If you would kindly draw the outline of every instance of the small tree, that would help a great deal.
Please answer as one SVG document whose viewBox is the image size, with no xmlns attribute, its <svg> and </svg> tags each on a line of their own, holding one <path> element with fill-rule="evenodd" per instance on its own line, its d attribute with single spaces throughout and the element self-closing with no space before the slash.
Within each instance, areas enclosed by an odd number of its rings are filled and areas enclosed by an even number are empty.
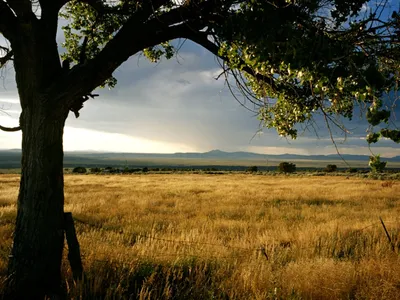
<svg viewBox="0 0 400 300">
<path fill-rule="evenodd" d="M 101 168 L 97 167 L 94 167 L 90 169 L 90 172 L 93 173 L 100 173 L 101 172 Z"/>
<path fill-rule="evenodd" d="M 78 166 L 79 167 L 75 167 L 72 172 L 75 173 L 81 174 L 85 174 L 87 171 L 88 170 L 84 167 Z"/>
<path fill-rule="evenodd" d="M 369 166 L 370 166 L 372 172 L 376 173 L 383 172 L 383 171 L 386 166 L 387 162 L 381 161 L 380 160 L 380 155 L 373 155 L 375 156 L 370 156 Z"/>
<path fill-rule="evenodd" d="M 337 170 L 337 165 L 329 164 L 328 164 L 324 170 L 326 172 L 336 172 Z"/>
<path fill-rule="evenodd" d="M 278 171 L 286 173 L 291 173 L 296 171 L 296 165 L 292 163 L 286 162 L 281 162 L 278 167 Z"/>
<path fill-rule="evenodd" d="M 250 166 L 249 168 L 248 166 L 247 172 L 252 172 L 250 173 L 258 172 L 258 167 L 256 166 Z"/>
</svg>

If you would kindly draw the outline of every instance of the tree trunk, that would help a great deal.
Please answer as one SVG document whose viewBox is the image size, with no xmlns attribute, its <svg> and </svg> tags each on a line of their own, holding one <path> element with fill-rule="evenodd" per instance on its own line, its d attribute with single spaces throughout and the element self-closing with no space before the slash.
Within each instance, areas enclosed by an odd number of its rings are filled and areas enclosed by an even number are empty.
<svg viewBox="0 0 400 300">
<path fill-rule="evenodd" d="M 38 101 L 36 106 L 27 107 L 23 110 L 20 121 L 23 133 L 22 140 L 22 166 L 16 225 L 12 253 L 9 264 L 9 286 L 7 299 L 43 299 L 47 296 L 51 298 L 61 295 L 61 265 L 64 237 L 63 211 L 64 201 L 63 160 L 63 130 L 67 113 L 55 113 L 47 101 Z"/>
</svg>

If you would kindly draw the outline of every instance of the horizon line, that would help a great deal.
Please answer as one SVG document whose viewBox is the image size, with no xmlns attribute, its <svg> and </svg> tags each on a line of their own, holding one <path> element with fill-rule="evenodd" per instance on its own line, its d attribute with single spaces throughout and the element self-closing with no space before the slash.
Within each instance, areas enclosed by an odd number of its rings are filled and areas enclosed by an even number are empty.
<svg viewBox="0 0 400 300">
<path fill-rule="evenodd" d="M 133 154 L 156 155 L 164 155 L 187 154 L 206 154 L 212 152 L 218 152 L 230 154 L 235 153 L 244 153 L 260 155 L 269 156 L 279 156 L 288 155 L 309 157 L 318 156 L 339 156 L 337 157 L 344 156 L 357 156 L 368 157 L 371 155 L 363 154 L 349 154 L 343 153 L 337 154 L 339 153 L 329 154 L 297 154 L 293 153 L 271 154 L 262 153 L 247 151 L 226 151 L 218 149 L 212 149 L 212 150 L 201 152 L 202 151 L 192 152 L 166 152 L 160 153 L 162 152 L 119 152 L 115 151 L 93 150 L 64 150 L 64 153 L 92 153 L 103 154 L 101 153 L 108 154 Z M 0 151 L 22 151 L 22 148 L 14 148 L 8 149 L 4 148 L 0 148 Z M 380 157 L 388 159 L 394 158 L 400 156 L 400 155 L 395 155 L 390 157 L 381 155 Z"/>
</svg>

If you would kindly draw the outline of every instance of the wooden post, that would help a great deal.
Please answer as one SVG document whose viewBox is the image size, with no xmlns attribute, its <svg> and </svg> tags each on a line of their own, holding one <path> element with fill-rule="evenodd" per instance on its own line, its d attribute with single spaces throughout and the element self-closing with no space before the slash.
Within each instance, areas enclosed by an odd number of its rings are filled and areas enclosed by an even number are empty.
<svg viewBox="0 0 400 300">
<path fill-rule="evenodd" d="M 82 279 L 83 269 L 80 253 L 80 248 L 79 243 L 77 238 L 71 211 L 64 213 L 65 230 L 66 238 L 68 246 L 68 258 L 72 271 L 74 280 L 76 281 Z"/>
<path fill-rule="evenodd" d="M 380 217 L 379 217 L 384 230 L 388 239 L 390 246 L 391 244 L 392 251 L 395 251 L 395 247 L 391 239 L 390 235 L 387 230 L 382 218 Z"/>
</svg>

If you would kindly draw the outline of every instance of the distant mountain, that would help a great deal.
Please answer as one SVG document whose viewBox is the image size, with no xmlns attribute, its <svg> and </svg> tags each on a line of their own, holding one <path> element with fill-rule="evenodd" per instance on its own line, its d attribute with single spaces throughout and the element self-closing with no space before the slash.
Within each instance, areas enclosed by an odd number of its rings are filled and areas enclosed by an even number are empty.
<svg viewBox="0 0 400 300">
<path fill-rule="evenodd" d="M 329 162 L 340 164 L 343 159 L 338 155 L 307 155 L 285 154 L 276 155 L 247 152 L 240 151 L 236 152 L 226 152 L 219 150 L 213 150 L 203 153 L 192 152 L 167 154 L 151 153 L 115 153 L 101 152 L 79 151 L 65 152 L 64 159 L 64 167 L 70 167 L 79 165 L 86 166 L 95 166 L 118 165 L 141 166 L 163 167 L 167 166 L 174 167 L 209 166 L 238 166 L 261 165 L 277 165 L 277 162 L 283 161 L 300 162 L 304 165 L 312 166 L 316 164 L 320 166 Z M 10 150 L 0 150 L 0 169 L 9 168 L 20 168 L 21 153 L 21 149 L 12 149 Z M 358 164 L 366 167 L 370 156 L 364 155 L 353 155 L 343 154 L 342 157 L 347 161 L 359 162 Z M 382 158 L 386 161 L 395 163 L 400 162 L 400 155 L 392 158 Z"/>
<path fill-rule="evenodd" d="M 267 159 L 276 159 L 311 160 L 342 160 L 342 158 L 346 160 L 355 160 L 368 161 L 370 156 L 364 155 L 356 155 L 344 154 L 340 156 L 338 154 L 322 155 L 308 155 L 286 154 L 261 154 L 250 152 L 226 152 L 219 150 L 210 150 L 212 151 L 201 153 L 190 153 L 192 152 L 185 153 L 163 154 L 164 155 L 168 155 L 168 157 L 191 158 L 204 158 L 211 159 L 209 158 L 226 159 Z M 394 162 L 400 162 L 400 155 L 392 158 L 388 158 L 382 157 L 383 159 Z M 153 155 L 160 155 L 158 154 L 150 154 Z"/>
</svg>

